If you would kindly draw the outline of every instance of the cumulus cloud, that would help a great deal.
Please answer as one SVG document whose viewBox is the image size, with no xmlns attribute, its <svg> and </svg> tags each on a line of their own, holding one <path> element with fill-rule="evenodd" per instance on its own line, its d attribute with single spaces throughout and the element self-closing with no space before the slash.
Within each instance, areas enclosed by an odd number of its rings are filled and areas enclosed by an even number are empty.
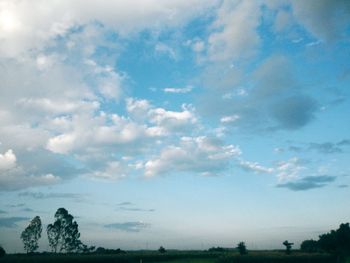
<svg viewBox="0 0 350 263">
<path fill-rule="evenodd" d="M 37 186 L 57 184 L 63 179 L 71 178 L 77 174 L 82 173 L 82 170 L 77 169 L 74 165 L 67 162 L 57 155 L 43 149 L 29 150 L 19 148 L 20 150 L 16 152 L 16 165 L 13 165 L 6 170 L 0 170 L 0 191 L 9 191 L 22 189 L 33 186 Z"/>
<path fill-rule="evenodd" d="M 249 57 L 256 52 L 256 50 L 260 43 L 260 38 L 258 34 L 257 29 L 260 23 L 260 6 L 258 1 L 223 1 L 223 2 L 217 13 L 217 17 L 212 26 L 215 30 L 208 38 L 208 55 L 210 60 L 219 61 L 237 59 Z"/>
<path fill-rule="evenodd" d="M 41 49 L 52 39 L 58 36 L 65 36 L 73 27 L 82 26 L 97 21 L 112 29 L 120 34 L 125 36 L 129 33 L 137 32 L 146 29 L 158 29 L 169 26 L 170 27 L 179 25 L 206 11 L 210 7 L 214 5 L 218 1 L 206 1 L 190 0 L 192 1 L 175 0 L 160 2 L 152 0 L 124 2 L 120 1 L 90 1 L 88 5 L 83 1 L 60 1 L 56 3 L 49 3 L 45 1 L 37 1 L 34 3 L 28 3 L 24 1 L 15 2 L 11 1 L 2 1 L 0 7 L 0 33 L 1 37 L 0 54 L 3 56 L 17 56 L 27 50 L 34 49 Z M 194 6 L 200 6 L 195 10 L 191 9 Z"/>
<path fill-rule="evenodd" d="M 44 186 L 56 184 L 60 182 L 60 177 L 56 176 L 52 174 L 45 174 L 27 175 L 23 169 L 24 168 L 17 168 L 11 170 L 5 174 L 4 173 L 0 174 L 0 191 L 12 191 L 26 188 L 36 186 Z"/>
<path fill-rule="evenodd" d="M 148 112 L 153 107 L 148 100 L 142 99 L 141 100 L 133 98 L 127 98 L 126 101 L 126 108 L 129 113 L 134 117 L 141 119 L 147 118 Z"/>
<path fill-rule="evenodd" d="M 0 154 L 0 172 L 8 170 L 14 168 L 16 165 L 16 156 L 13 152 L 12 149 L 9 149 L 8 151 L 3 154 Z"/>
<path fill-rule="evenodd" d="M 162 108 L 155 108 L 149 111 L 150 121 L 151 123 L 155 124 L 166 132 L 181 132 L 193 127 L 197 122 L 197 118 L 194 112 L 194 108 L 190 105 L 182 104 L 182 111 L 169 111 Z"/>
<path fill-rule="evenodd" d="M 297 180 L 279 184 L 277 184 L 277 187 L 282 188 L 286 188 L 293 191 L 301 191 L 310 190 L 312 189 L 324 187 L 333 182 L 336 180 L 336 176 L 331 176 L 323 175 L 321 176 L 307 176 Z"/>
<path fill-rule="evenodd" d="M 162 150 L 159 156 L 146 162 L 145 167 L 145 175 L 150 177 L 162 174 L 170 174 L 176 172 L 195 172 L 202 175 L 215 175 L 219 174 L 229 166 L 232 157 L 242 154 L 238 146 L 230 145 L 223 145 L 221 141 L 217 139 L 203 136 L 204 137 L 182 137 L 178 145 L 172 145 Z"/>
<path fill-rule="evenodd" d="M 114 114 L 108 114 L 102 113 L 99 115 L 76 115 L 71 119 L 69 120 L 71 129 L 61 134 L 49 138 L 47 145 L 47 149 L 53 152 L 65 154 L 75 152 L 85 151 L 86 148 L 92 148 L 96 149 L 100 148 L 116 146 L 128 151 L 127 147 L 138 142 L 141 143 L 146 143 L 147 139 L 153 137 L 148 131 L 148 127 L 142 124 L 139 124 L 125 117 Z M 132 149 L 136 150 L 135 147 Z"/>
<path fill-rule="evenodd" d="M 113 161 L 108 163 L 107 163 L 106 167 L 102 170 L 97 170 L 93 172 L 92 172 L 91 176 L 92 176 L 97 179 L 115 180 L 124 178 L 128 175 L 132 173 L 130 168 L 127 164 L 117 161 Z"/>
</svg>

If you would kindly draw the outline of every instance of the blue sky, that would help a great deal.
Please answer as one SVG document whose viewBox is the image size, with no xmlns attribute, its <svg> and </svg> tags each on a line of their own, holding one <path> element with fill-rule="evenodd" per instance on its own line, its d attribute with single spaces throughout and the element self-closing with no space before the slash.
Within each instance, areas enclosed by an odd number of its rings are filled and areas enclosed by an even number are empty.
<svg viewBox="0 0 350 263">
<path fill-rule="evenodd" d="M 0 0 L 0 243 L 8 252 L 23 251 L 19 235 L 30 219 L 39 214 L 45 226 L 54 221 L 53 216 L 58 207 L 65 207 L 79 222 L 82 241 L 92 245 L 126 249 L 154 248 L 206 249 L 212 246 L 232 247 L 242 240 L 252 249 L 280 248 L 286 238 L 299 246 L 301 240 L 313 238 L 349 220 L 350 151 L 349 96 L 350 72 L 350 5 L 348 1 L 320 0 L 202 1 L 196 0 L 88 1 L 18 1 Z M 44 233 L 39 250 L 49 250 Z"/>
</svg>

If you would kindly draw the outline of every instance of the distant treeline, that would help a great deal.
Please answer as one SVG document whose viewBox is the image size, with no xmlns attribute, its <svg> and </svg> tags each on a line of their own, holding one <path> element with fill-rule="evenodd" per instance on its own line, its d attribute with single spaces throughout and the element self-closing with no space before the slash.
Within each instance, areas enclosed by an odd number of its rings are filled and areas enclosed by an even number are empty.
<svg viewBox="0 0 350 263">
<path fill-rule="evenodd" d="M 126 252 L 120 249 L 107 249 L 102 247 L 88 246 L 82 243 L 80 239 L 80 233 L 78 229 L 78 224 L 65 208 L 59 208 L 54 215 L 55 221 L 47 226 L 46 230 L 50 247 L 52 253 L 77 253 L 100 254 L 125 254 Z M 350 227 L 348 222 L 340 225 L 338 229 L 332 230 L 328 233 L 323 234 L 319 236 L 318 240 L 306 240 L 301 243 L 300 250 L 307 253 L 322 253 L 324 252 L 343 257 L 350 256 Z M 21 238 L 23 242 L 25 251 L 32 254 L 39 248 L 38 241 L 41 237 L 42 231 L 42 225 L 40 217 L 35 216 L 21 234 Z M 237 246 L 232 248 L 212 247 L 207 252 L 216 253 L 229 252 L 234 250 L 238 251 L 240 255 L 246 255 L 249 251 L 244 242 L 239 242 Z M 282 243 L 286 248 L 285 253 L 290 255 L 293 244 L 286 240 Z M 162 254 L 167 252 L 165 248 L 161 246 L 157 251 Z M 0 257 L 5 255 L 5 251 L 0 245 Z"/>
<path fill-rule="evenodd" d="M 307 252 L 322 252 L 322 251 L 334 254 L 341 255 L 350 255 L 350 230 L 349 223 L 344 223 L 346 224 L 341 224 L 337 230 L 332 230 L 328 233 L 320 235 L 318 240 L 306 240 L 301 243 L 301 250 Z"/>
</svg>

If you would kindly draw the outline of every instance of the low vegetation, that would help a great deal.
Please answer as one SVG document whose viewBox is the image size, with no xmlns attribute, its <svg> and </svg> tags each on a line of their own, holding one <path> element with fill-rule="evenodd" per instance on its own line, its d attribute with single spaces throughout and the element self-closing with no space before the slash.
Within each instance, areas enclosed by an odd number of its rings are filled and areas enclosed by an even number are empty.
<svg viewBox="0 0 350 263">
<path fill-rule="evenodd" d="M 71 263 L 75 262 L 80 263 L 84 262 L 91 263 L 99 262 L 114 263 L 171 263 L 238 263 L 240 262 L 255 263 L 338 263 L 336 257 L 328 254 L 309 254 L 296 252 L 291 255 L 286 255 L 284 251 L 251 251 L 247 254 L 242 256 L 237 252 L 214 252 L 192 251 L 169 251 L 166 253 L 161 253 L 157 251 L 146 251 L 132 252 L 128 251 L 122 254 L 98 254 L 94 253 L 88 254 L 63 254 L 57 253 L 33 254 L 29 256 L 24 254 L 14 255 L 10 255 L 4 258 L 0 262 L 13 263 L 18 262 L 25 263 L 29 263 L 33 262 L 40 263 L 48 262 L 53 263 Z"/>
</svg>

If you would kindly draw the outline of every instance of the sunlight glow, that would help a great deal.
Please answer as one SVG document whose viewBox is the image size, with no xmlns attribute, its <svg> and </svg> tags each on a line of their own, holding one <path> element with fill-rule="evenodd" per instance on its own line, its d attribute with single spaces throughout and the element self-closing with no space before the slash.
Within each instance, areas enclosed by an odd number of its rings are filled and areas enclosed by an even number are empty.
<svg viewBox="0 0 350 263">
<path fill-rule="evenodd" d="M 20 25 L 20 23 L 18 19 L 14 14 L 7 10 L 5 10 L 0 13 L 0 31 L 9 32 L 9 33 L 12 32 L 16 31 L 19 27 Z"/>
</svg>

